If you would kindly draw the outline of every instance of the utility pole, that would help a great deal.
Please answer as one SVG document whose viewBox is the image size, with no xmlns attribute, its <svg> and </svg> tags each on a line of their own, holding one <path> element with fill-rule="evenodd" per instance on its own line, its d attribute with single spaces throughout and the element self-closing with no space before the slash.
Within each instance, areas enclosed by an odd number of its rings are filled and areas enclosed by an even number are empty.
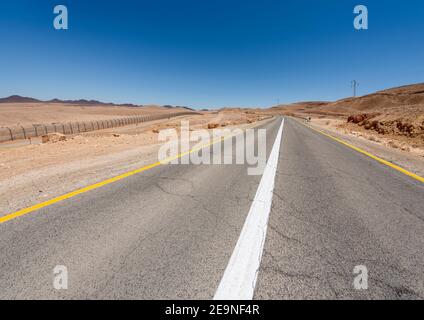
<svg viewBox="0 0 424 320">
<path fill-rule="evenodd" d="M 351 87 L 353 88 L 353 97 L 356 97 L 357 93 L 357 88 L 359 85 L 359 83 L 355 80 L 354 79 L 351 83 Z"/>
</svg>

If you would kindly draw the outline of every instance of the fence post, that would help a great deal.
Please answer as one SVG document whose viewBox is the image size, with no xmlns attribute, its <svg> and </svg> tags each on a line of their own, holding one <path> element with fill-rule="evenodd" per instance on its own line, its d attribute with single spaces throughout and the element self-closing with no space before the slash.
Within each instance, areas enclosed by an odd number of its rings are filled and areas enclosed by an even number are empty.
<svg viewBox="0 0 424 320">
<path fill-rule="evenodd" d="M 13 141 L 14 140 L 12 130 L 8 127 L 6 127 L 9 131 L 11 137 L 11 141 Z"/>
<path fill-rule="evenodd" d="M 21 127 L 24 135 L 24 139 L 26 139 L 26 132 L 23 126 L 21 124 L 20 128 Z"/>
<path fill-rule="evenodd" d="M 38 126 L 34 125 L 33 126 L 35 130 L 36 137 L 38 137 L 38 134 L 37 127 Z"/>
</svg>

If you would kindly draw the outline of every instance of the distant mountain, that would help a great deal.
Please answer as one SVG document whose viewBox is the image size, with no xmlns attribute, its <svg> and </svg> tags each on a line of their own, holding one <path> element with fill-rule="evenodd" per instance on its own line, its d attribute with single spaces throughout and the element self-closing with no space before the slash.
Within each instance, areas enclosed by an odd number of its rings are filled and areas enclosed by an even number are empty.
<svg viewBox="0 0 424 320">
<path fill-rule="evenodd" d="M 176 106 L 168 105 L 164 105 L 161 107 L 171 109 L 175 108 L 180 109 L 185 109 L 191 111 L 195 111 L 195 109 L 185 106 Z"/>
<path fill-rule="evenodd" d="M 28 97 L 24 97 L 17 95 L 13 95 L 5 98 L 0 98 L 0 103 L 27 103 L 42 102 L 42 101 L 32 98 Z"/>
<path fill-rule="evenodd" d="M 44 102 L 51 103 L 60 103 L 64 104 L 81 105 L 87 106 L 94 105 L 102 105 L 132 107 L 142 107 L 142 105 L 127 104 L 129 103 L 123 104 L 107 103 L 96 100 L 88 100 L 84 99 L 74 100 L 67 100 L 51 99 L 53 100 L 46 101 Z"/>
<path fill-rule="evenodd" d="M 61 100 L 56 98 L 51 100 L 44 101 L 28 97 L 25 97 L 17 95 L 13 95 L 5 98 L 0 98 L 0 103 L 58 103 L 62 104 L 81 105 L 87 106 L 94 105 L 124 106 L 127 107 L 142 107 L 142 105 L 126 104 L 105 103 L 100 101 L 94 100 L 78 99 L 80 100 Z"/>
<path fill-rule="evenodd" d="M 191 111 L 196 111 L 194 109 L 186 106 L 177 106 L 174 108 L 181 108 Z"/>
<path fill-rule="evenodd" d="M 84 106 L 111 106 L 134 107 L 143 107 L 143 105 L 138 105 L 127 103 L 121 104 L 111 103 L 107 103 L 96 100 L 88 100 L 84 99 L 74 100 L 62 100 L 57 98 L 45 101 L 32 98 L 28 97 L 25 97 L 17 95 L 13 95 L 5 98 L 0 98 L 0 104 L 3 103 L 48 103 L 46 104 L 52 103 L 73 105 Z M 184 109 L 192 111 L 196 111 L 194 109 L 184 106 L 179 106 L 165 105 L 161 107 L 172 109 L 176 108 L 177 109 Z"/>
</svg>

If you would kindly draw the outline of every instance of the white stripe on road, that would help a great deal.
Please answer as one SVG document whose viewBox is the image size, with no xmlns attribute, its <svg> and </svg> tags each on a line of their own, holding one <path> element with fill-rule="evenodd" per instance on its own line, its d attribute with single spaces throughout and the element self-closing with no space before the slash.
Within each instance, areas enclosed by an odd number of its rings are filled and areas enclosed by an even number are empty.
<svg viewBox="0 0 424 320">
<path fill-rule="evenodd" d="M 253 296 L 265 241 L 269 215 L 271 208 L 274 184 L 284 123 L 283 119 L 262 177 L 256 194 L 235 248 L 214 297 L 215 300 L 251 300 Z"/>
</svg>

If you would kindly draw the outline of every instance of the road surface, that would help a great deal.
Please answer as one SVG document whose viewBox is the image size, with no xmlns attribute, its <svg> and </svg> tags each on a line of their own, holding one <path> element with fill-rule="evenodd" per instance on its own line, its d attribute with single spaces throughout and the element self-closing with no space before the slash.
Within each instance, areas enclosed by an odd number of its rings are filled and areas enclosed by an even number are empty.
<svg viewBox="0 0 424 320">
<path fill-rule="evenodd" d="M 0 299 L 209 299 L 213 298 L 231 258 L 260 183 L 262 176 L 248 176 L 247 165 L 169 165 L 159 166 L 0 224 Z M 384 299 L 424 299 L 424 187 L 422 183 L 409 177 L 316 132 L 292 119 L 285 119 L 278 156 L 278 164 L 267 231 L 253 297 L 257 299 Z M 69 282 L 67 291 L 53 288 L 53 268 L 58 265 L 67 266 Z M 353 270 L 356 265 L 366 265 L 369 277 L 367 290 L 356 290 L 353 285 L 354 277 Z M 269 155 L 282 122 L 280 117 L 262 125 L 267 131 L 267 149 Z"/>
</svg>

